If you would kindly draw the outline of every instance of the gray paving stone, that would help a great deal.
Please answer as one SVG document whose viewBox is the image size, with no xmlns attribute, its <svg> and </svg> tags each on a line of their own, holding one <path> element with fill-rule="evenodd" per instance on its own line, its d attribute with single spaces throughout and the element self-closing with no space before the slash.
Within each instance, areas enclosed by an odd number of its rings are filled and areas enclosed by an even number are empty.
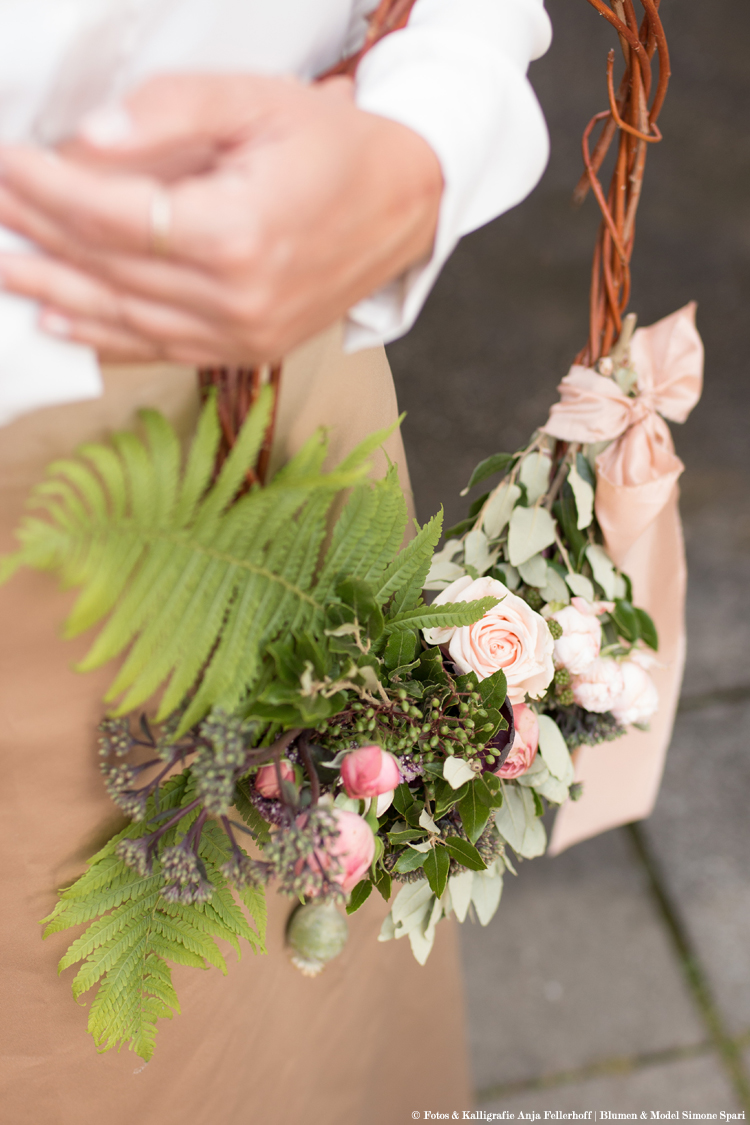
<svg viewBox="0 0 750 1125">
<path fill-rule="evenodd" d="M 480 1104 L 485 1112 L 540 1113 L 544 1121 L 544 1111 L 579 1112 L 591 1110 L 600 1115 L 602 1110 L 623 1113 L 644 1113 L 651 1119 L 651 1111 L 709 1113 L 740 1113 L 736 1098 L 718 1060 L 712 1054 L 654 1066 L 646 1066 L 633 1071 L 494 1099 Z"/>
<path fill-rule="evenodd" d="M 592 1064 L 609 1057 L 636 1054 L 702 1042 L 705 1034 L 695 1013 L 667 939 L 655 915 L 624 835 L 615 831 L 558 857 L 522 865 L 518 879 L 508 878 L 499 911 L 488 928 L 467 924 L 461 929 L 469 1019 L 471 1054 L 477 1089 L 498 1083 L 521 1080 Z"/>
<path fill-rule="evenodd" d="M 750 1028 L 750 881 L 747 876 L 750 839 L 747 804 L 750 787 L 750 705 L 716 706 L 679 717 L 658 805 L 644 830 L 706 972 L 717 1001 L 732 1033 L 741 1033 Z"/>
</svg>

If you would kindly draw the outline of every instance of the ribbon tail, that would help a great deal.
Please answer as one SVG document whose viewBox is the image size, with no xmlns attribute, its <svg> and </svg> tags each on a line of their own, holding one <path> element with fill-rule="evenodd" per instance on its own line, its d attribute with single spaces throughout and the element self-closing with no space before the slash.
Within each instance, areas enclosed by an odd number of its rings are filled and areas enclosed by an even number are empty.
<svg viewBox="0 0 750 1125">
<path fill-rule="evenodd" d="M 683 675 L 685 652 L 684 606 L 687 576 L 682 531 L 678 508 L 678 490 L 674 487 L 669 501 L 622 558 L 622 566 L 632 579 L 635 603 L 646 609 L 654 620 L 659 636 L 659 667 L 650 670 L 660 696 L 660 705 L 648 731 L 632 729 L 620 739 L 593 747 L 583 746 L 575 752 L 576 779 L 583 783 L 583 794 L 579 801 L 566 803 L 556 816 L 549 852 L 554 855 L 577 843 L 612 828 L 649 816 L 656 801 L 672 731 Z"/>
<path fill-rule="evenodd" d="M 604 474 L 600 474 L 597 483 L 595 508 L 597 519 L 604 535 L 607 552 L 617 567 L 629 573 L 626 560 L 630 551 L 676 493 L 676 484 L 683 468 L 680 462 L 679 466 L 655 480 L 635 485 L 615 485 Z"/>
</svg>

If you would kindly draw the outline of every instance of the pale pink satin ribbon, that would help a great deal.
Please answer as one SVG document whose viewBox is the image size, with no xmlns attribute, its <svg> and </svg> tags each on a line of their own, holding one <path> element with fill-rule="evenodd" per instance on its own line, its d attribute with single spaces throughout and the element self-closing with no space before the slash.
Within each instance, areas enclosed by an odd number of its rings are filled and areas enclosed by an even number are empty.
<svg viewBox="0 0 750 1125">
<path fill-rule="evenodd" d="M 607 829 L 649 815 L 657 796 L 681 684 L 685 647 L 684 624 L 685 564 L 676 485 L 684 466 L 676 455 L 665 418 L 683 423 L 702 394 L 703 347 L 695 325 L 695 302 L 649 327 L 636 330 L 630 345 L 630 362 L 638 378 L 634 397 L 627 396 L 613 380 L 575 364 L 559 386 L 561 401 L 552 407 L 544 432 L 563 440 L 590 444 L 607 440 L 612 443 L 597 457 L 596 513 L 610 557 L 633 579 L 634 601 L 653 616 L 660 636 L 659 661 L 654 677 L 660 694 L 660 709 L 648 732 L 633 730 L 615 742 L 576 751 L 576 776 L 585 784 L 581 801 L 564 805 L 556 820 L 550 851 L 554 854 L 575 843 Z"/>
</svg>

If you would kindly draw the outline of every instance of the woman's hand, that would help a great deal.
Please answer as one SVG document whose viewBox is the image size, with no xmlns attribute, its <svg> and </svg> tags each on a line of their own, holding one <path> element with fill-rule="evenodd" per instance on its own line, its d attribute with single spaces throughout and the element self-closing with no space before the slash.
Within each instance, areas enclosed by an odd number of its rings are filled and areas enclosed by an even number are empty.
<svg viewBox="0 0 750 1125">
<path fill-rule="evenodd" d="M 0 223 L 30 238 L 47 256 L 0 254 L 0 278 L 6 289 L 40 300 L 45 329 L 93 347 L 110 361 L 166 359 L 199 364 L 252 364 L 276 359 L 339 318 L 349 307 L 431 253 L 443 184 L 439 163 L 428 143 L 407 127 L 356 108 L 349 79 L 336 79 L 309 87 L 293 79 L 245 76 L 177 76 L 150 81 L 127 102 L 124 112 L 92 117 L 79 139 L 56 154 L 23 147 L 0 150 Z"/>
</svg>

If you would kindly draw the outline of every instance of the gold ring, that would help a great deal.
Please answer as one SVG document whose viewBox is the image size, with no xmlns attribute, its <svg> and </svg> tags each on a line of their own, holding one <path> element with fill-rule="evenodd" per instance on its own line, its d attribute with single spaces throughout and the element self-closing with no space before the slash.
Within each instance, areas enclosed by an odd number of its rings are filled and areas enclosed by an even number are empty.
<svg viewBox="0 0 750 1125">
<path fill-rule="evenodd" d="M 155 190 L 151 200 L 150 211 L 149 241 L 151 253 L 156 256 L 167 256 L 169 252 L 169 245 L 172 226 L 172 207 L 170 195 L 165 188 L 158 186 Z"/>
</svg>

